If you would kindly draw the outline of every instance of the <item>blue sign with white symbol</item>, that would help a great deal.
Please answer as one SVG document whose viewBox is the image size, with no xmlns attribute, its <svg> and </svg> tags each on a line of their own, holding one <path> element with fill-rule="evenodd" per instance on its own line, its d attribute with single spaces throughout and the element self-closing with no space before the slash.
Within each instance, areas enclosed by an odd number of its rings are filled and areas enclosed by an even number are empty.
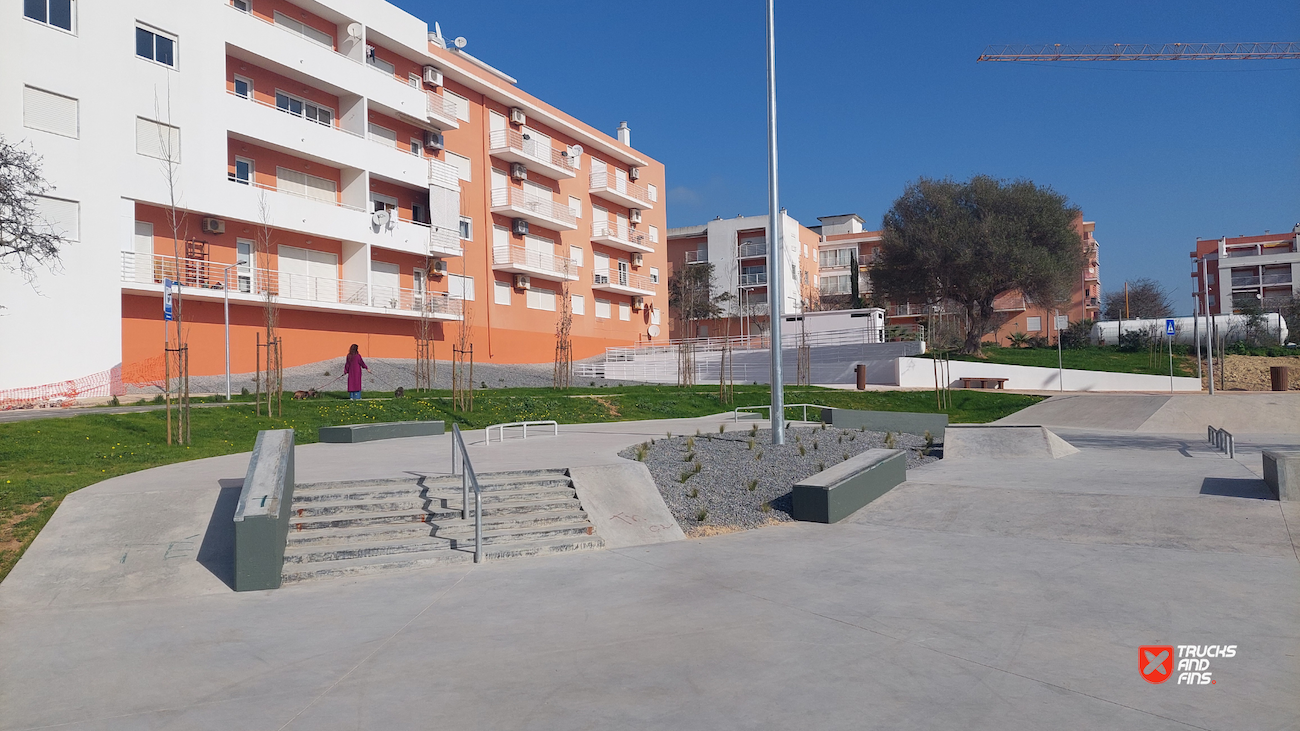
<svg viewBox="0 0 1300 731">
<path fill-rule="evenodd" d="M 173 309 L 172 300 L 173 288 L 175 283 L 169 279 L 164 279 L 164 290 L 163 297 L 164 317 L 165 321 L 173 321 Z"/>
<path fill-rule="evenodd" d="M 1175 319 L 1166 319 L 1165 332 L 1166 335 L 1171 336 L 1175 335 Z"/>
</svg>

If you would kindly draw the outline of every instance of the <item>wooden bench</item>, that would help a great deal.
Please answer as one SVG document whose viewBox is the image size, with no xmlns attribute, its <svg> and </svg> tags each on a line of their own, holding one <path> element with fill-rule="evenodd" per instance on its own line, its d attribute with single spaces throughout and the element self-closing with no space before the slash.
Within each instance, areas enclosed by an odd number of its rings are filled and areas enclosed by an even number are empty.
<svg viewBox="0 0 1300 731">
<path fill-rule="evenodd" d="M 963 377 L 959 379 L 962 384 L 962 388 L 970 389 L 974 388 L 1003 390 L 1008 378 L 982 377 Z"/>
</svg>

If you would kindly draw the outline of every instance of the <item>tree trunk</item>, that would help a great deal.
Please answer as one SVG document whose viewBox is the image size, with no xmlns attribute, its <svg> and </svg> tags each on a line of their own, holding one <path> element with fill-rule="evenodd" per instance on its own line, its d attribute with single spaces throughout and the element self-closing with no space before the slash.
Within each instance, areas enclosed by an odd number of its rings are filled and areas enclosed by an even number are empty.
<svg viewBox="0 0 1300 731">
<path fill-rule="evenodd" d="M 982 346 L 982 338 L 992 320 L 993 312 L 992 299 L 984 301 L 971 301 L 966 306 L 968 318 L 967 331 L 965 341 L 961 351 L 964 354 L 974 355 L 978 357 L 983 357 Z"/>
</svg>

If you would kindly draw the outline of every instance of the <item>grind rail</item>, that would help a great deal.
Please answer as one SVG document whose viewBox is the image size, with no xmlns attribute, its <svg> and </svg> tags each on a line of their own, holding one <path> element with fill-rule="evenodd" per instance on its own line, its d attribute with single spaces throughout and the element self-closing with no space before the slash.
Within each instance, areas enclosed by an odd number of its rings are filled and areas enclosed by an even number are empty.
<svg viewBox="0 0 1300 731">
<path fill-rule="evenodd" d="M 475 526 L 475 539 L 474 562 L 479 564 L 482 560 L 483 537 L 482 532 L 482 499 L 481 488 L 471 461 L 466 449 L 464 440 L 458 424 L 452 423 L 452 475 L 456 475 L 456 456 L 459 451 L 461 456 L 462 496 L 462 519 L 468 519 L 469 489 L 473 485 L 475 506 L 474 510 Z"/>
</svg>

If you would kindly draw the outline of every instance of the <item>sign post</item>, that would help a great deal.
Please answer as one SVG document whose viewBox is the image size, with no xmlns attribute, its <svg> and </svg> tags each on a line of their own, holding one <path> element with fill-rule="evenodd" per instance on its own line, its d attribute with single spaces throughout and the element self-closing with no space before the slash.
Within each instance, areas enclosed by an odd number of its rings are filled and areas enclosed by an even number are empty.
<svg viewBox="0 0 1300 731">
<path fill-rule="evenodd" d="M 1061 337 L 1061 333 L 1069 327 L 1068 316 L 1055 314 L 1054 310 L 1053 326 L 1057 333 L 1058 357 L 1058 382 L 1059 390 L 1063 391 L 1063 369 Z"/>
<path fill-rule="evenodd" d="M 164 320 L 168 322 L 173 321 L 173 292 L 176 282 L 165 278 L 164 283 L 163 302 Z"/>
<path fill-rule="evenodd" d="M 1171 395 L 1174 391 L 1174 376 L 1172 356 L 1172 344 L 1175 333 L 1175 320 L 1170 318 L 1165 321 L 1165 332 L 1168 343 L 1169 355 L 1170 381 L 1170 385 Z"/>
</svg>

